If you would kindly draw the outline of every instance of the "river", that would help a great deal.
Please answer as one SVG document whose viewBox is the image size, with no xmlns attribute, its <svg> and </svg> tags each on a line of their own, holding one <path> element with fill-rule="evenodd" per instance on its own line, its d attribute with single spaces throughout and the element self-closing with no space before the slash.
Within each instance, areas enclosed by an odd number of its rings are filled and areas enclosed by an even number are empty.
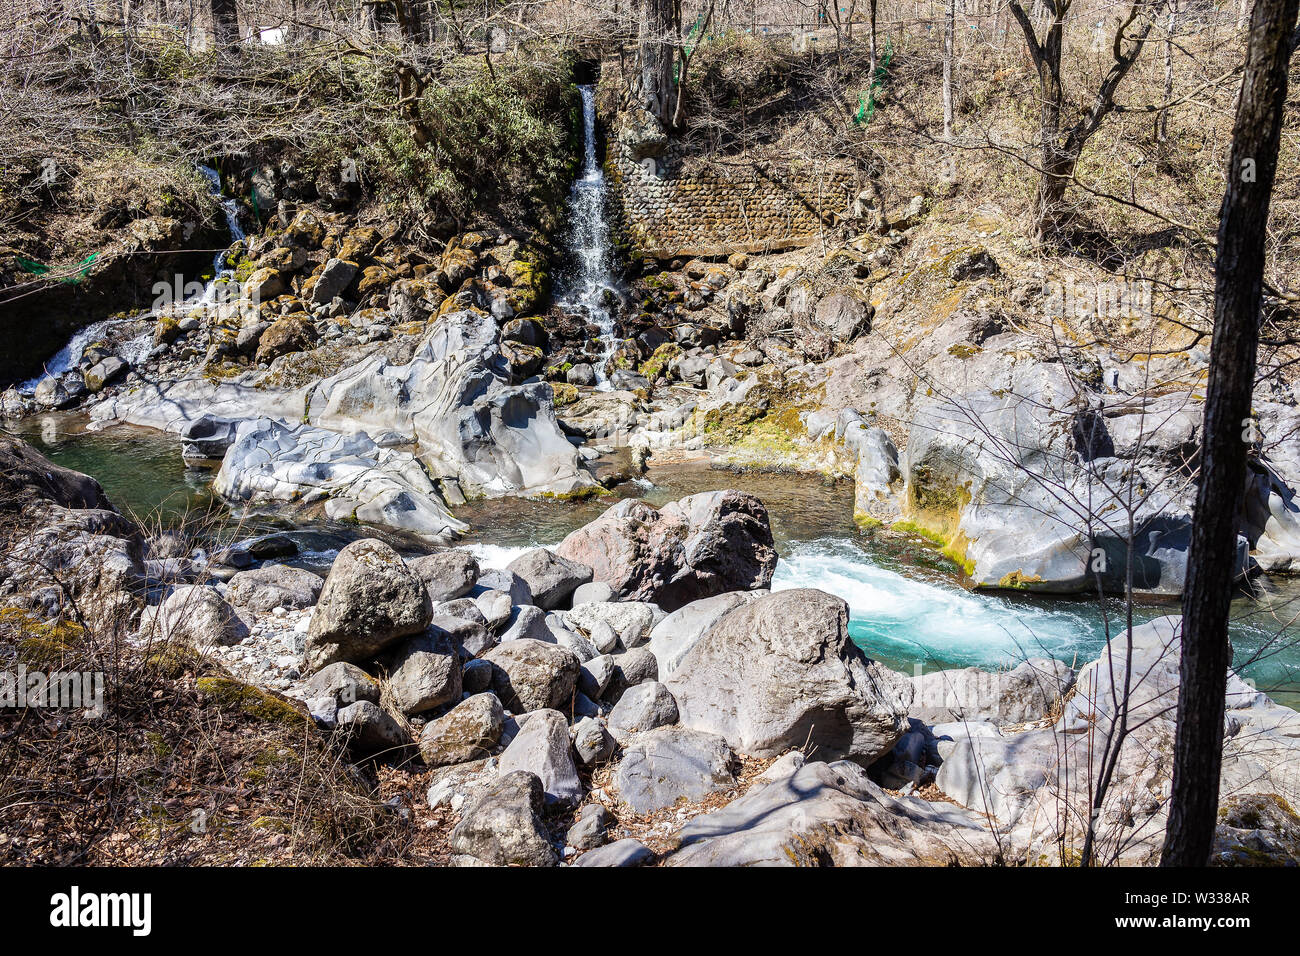
<svg viewBox="0 0 1300 956">
<path fill-rule="evenodd" d="M 493 499 L 474 502 L 456 511 L 472 528 L 465 541 L 488 564 L 499 566 L 529 547 L 557 544 L 568 532 L 595 518 L 619 497 L 639 496 L 656 505 L 696 492 L 732 486 L 756 494 L 767 504 L 780 557 L 773 588 L 816 587 L 840 596 L 851 606 L 851 636 L 869 655 L 905 673 L 959 666 L 1008 667 L 1029 656 L 1052 656 L 1077 665 L 1095 657 L 1109 633 L 1122 629 L 1124 604 L 1116 598 L 1059 598 L 977 593 L 962 587 L 956 568 L 922 542 L 887 534 L 863 534 L 852 524 L 852 485 L 814 478 L 726 472 L 695 464 L 652 468 L 645 480 L 623 486 L 615 495 L 584 501 Z M 237 520 L 210 496 L 210 472 L 186 468 L 173 437 L 148 430 L 118 427 L 101 432 L 82 432 L 84 421 L 75 415 L 49 414 L 24 421 L 22 434 L 55 462 L 95 476 L 118 506 L 140 517 L 160 511 L 166 522 L 212 507 L 234 524 Z M 1237 666 L 1264 691 L 1289 706 L 1300 707 L 1300 580 L 1260 579 L 1261 598 L 1234 601 L 1232 635 Z M 301 548 L 297 563 L 323 572 L 339 547 L 361 535 L 381 536 L 410 554 L 420 550 L 416 542 L 376 530 L 325 521 L 291 524 L 277 511 L 239 515 L 240 532 L 288 531 Z M 1179 610 L 1176 604 L 1141 603 L 1134 611 L 1138 622 Z"/>
</svg>

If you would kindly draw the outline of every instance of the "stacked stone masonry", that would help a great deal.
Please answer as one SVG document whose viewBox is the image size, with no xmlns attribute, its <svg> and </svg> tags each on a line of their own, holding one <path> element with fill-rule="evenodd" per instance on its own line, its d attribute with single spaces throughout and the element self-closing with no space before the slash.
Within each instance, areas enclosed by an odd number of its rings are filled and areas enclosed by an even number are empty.
<svg viewBox="0 0 1300 956">
<path fill-rule="evenodd" d="M 655 170 L 637 163 L 615 146 L 608 156 L 610 214 L 616 233 L 630 256 L 663 259 L 683 256 L 718 257 L 737 252 L 756 253 L 781 251 L 809 245 L 848 213 L 857 191 L 853 173 L 822 162 L 795 162 L 783 169 L 767 171 L 751 165 L 725 175 L 710 173 L 675 175 L 673 157 L 657 161 Z"/>
</svg>

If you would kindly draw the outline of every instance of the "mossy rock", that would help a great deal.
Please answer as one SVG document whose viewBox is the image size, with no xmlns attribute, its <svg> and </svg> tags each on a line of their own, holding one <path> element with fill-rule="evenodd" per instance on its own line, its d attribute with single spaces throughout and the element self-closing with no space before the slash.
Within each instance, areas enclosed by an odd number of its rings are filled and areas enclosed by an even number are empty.
<svg viewBox="0 0 1300 956">
<path fill-rule="evenodd" d="M 309 720 L 309 716 L 284 698 L 231 678 L 219 676 L 206 676 L 196 681 L 196 689 L 205 697 L 222 709 L 228 711 L 238 711 L 258 720 L 289 724 L 303 724 Z"/>
<path fill-rule="evenodd" d="M 652 382 L 661 375 L 665 375 L 672 360 L 683 354 L 682 348 L 675 343 L 665 343 L 657 347 L 653 353 L 641 366 L 640 373 Z"/>
<path fill-rule="evenodd" d="M 558 382 L 552 383 L 553 397 L 553 405 L 558 408 L 572 404 L 578 401 L 579 397 L 578 389 L 574 385 Z"/>
</svg>

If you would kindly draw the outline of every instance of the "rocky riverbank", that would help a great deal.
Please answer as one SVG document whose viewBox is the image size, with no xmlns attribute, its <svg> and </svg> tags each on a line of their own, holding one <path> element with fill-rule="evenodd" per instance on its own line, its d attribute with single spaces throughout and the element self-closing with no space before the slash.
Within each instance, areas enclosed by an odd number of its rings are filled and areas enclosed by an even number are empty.
<svg viewBox="0 0 1300 956">
<path fill-rule="evenodd" d="M 734 490 L 695 495 L 657 510 L 625 501 L 551 550 L 535 549 L 496 569 L 454 548 L 405 559 L 379 541 L 362 538 L 342 550 L 324 578 L 239 549 L 217 557 L 179 547 L 176 538 L 152 538 L 112 511 L 93 481 L 50 465 L 18 442 L 4 446 L 9 538 L 1 591 L 11 653 L 22 653 L 69 615 L 98 612 L 87 627 L 116 627 L 135 654 L 184 649 L 221 670 L 198 681 L 216 708 L 240 685 L 297 712 L 360 767 L 419 784 L 451 861 L 463 865 L 935 864 L 1069 864 L 1077 856 L 1097 743 L 1110 726 L 1112 688 L 1125 683 L 1126 636 L 1077 672 L 1058 662 L 1033 658 L 1006 672 L 949 671 L 908 678 L 871 661 L 848 639 L 845 602 L 815 589 L 767 591 L 777 557 L 763 503 Z M 1300 798 L 1300 719 L 1234 678 L 1230 680 L 1218 862 L 1235 863 L 1300 859 L 1300 821 L 1289 808 Z M 1169 786 L 1168 745 L 1177 690 L 1178 619 L 1162 617 L 1131 634 L 1131 713 L 1141 718 L 1123 745 L 1096 835 L 1102 859 L 1148 863 L 1159 847 Z"/>
</svg>

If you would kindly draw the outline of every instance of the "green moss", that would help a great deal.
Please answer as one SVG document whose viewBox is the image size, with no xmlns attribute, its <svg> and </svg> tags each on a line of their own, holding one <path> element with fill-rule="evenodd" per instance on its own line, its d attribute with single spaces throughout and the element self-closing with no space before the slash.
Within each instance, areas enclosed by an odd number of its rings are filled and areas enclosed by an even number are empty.
<svg viewBox="0 0 1300 956">
<path fill-rule="evenodd" d="M 948 354 L 960 359 L 964 360 L 973 356 L 983 351 L 980 347 L 964 343 L 958 343 L 951 346 L 947 349 Z"/>
<path fill-rule="evenodd" d="M 658 347 L 646 361 L 641 366 L 640 373 L 652 382 L 661 375 L 665 374 L 668 366 L 674 358 L 679 357 L 683 352 L 682 348 L 674 343 L 664 343 Z"/>
<path fill-rule="evenodd" d="M 285 700 L 252 686 L 230 678 L 213 676 L 200 678 L 196 683 L 196 689 L 224 710 L 238 711 L 256 719 L 282 723 L 305 723 L 308 718 Z"/>
</svg>

